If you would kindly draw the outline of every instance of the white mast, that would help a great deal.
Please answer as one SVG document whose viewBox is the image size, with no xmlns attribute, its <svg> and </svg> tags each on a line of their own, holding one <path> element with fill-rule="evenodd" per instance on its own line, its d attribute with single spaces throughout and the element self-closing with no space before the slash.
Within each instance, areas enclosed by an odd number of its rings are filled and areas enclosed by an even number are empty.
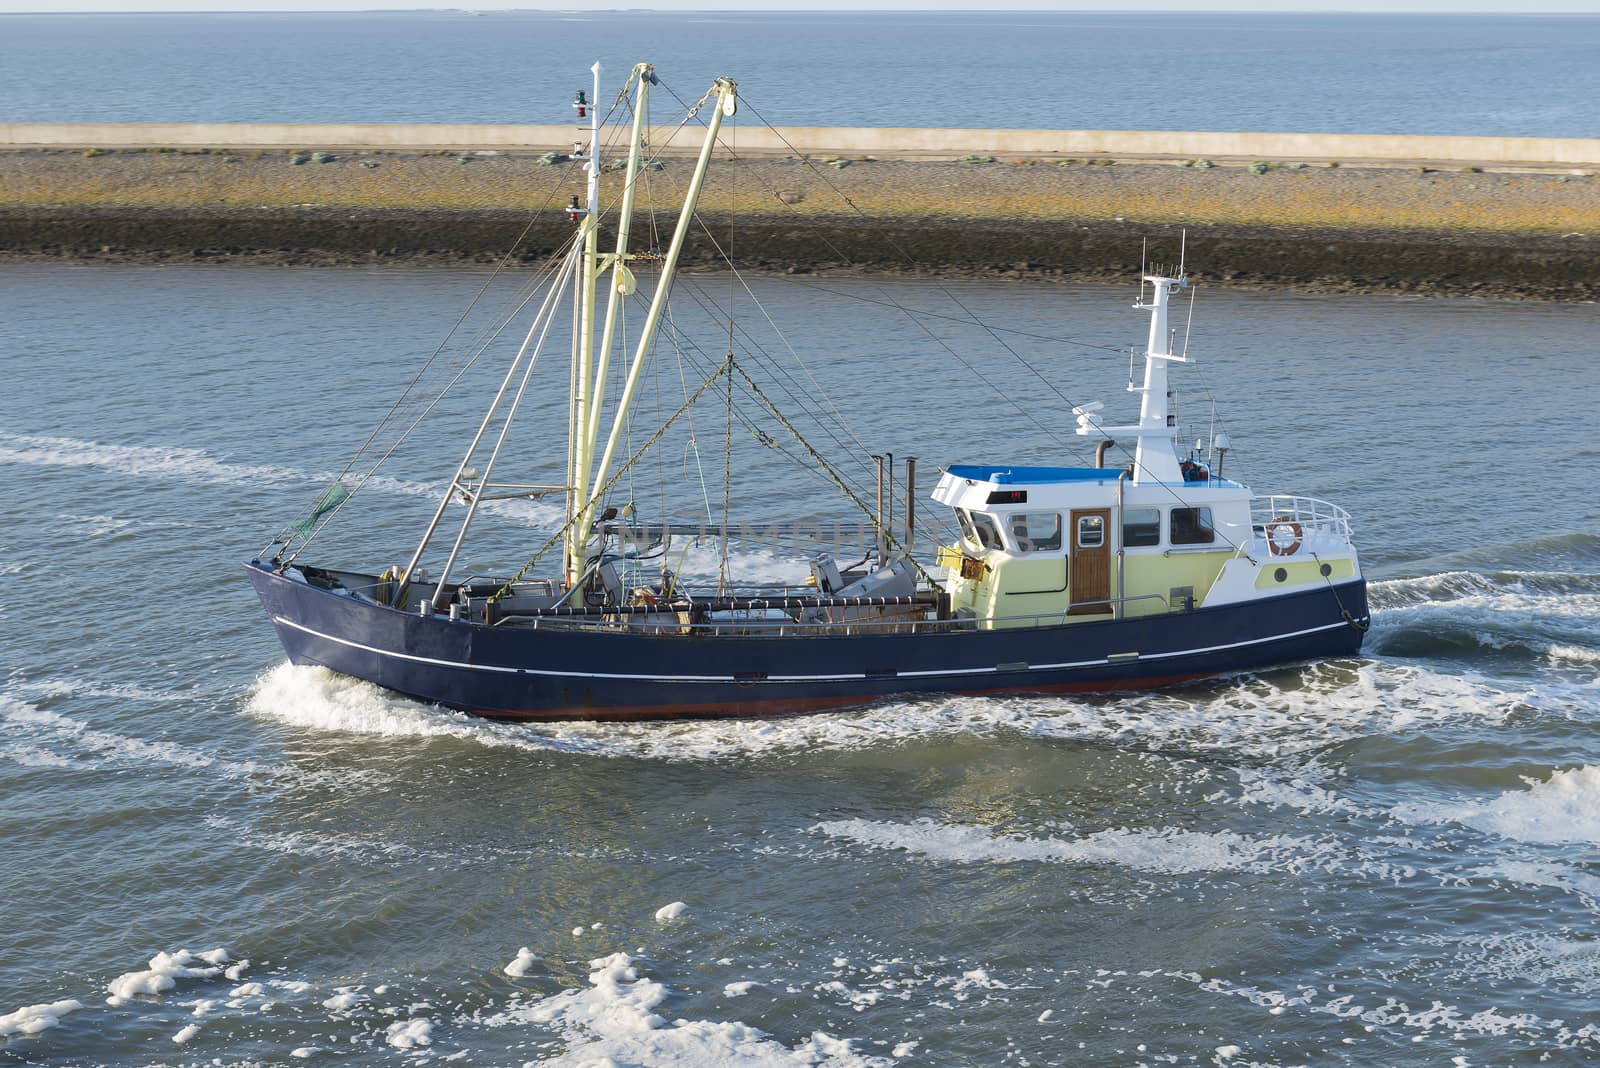
<svg viewBox="0 0 1600 1068">
<path fill-rule="evenodd" d="M 626 265 L 637 179 L 640 169 L 643 140 L 643 130 L 650 87 L 656 80 L 652 64 L 642 63 L 635 66 L 630 78 L 638 78 L 637 93 L 625 182 L 618 216 L 616 250 L 609 260 L 611 276 L 606 313 L 593 373 L 594 381 L 590 404 L 588 425 L 578 428 L 584 443 L 584 455 L 592 459 L 598 438 L 613 339 L 622 300 L 633 293 L 635 284 L 632 274 Z M 588 475 L 587 464 L 582 475 Z"/>
<path fill-rule="evenodd" d="M 600 152 L 600 76 L 603 69 L 598 60 L 591 68 L 593 79 L 593 95 L 590 102 L 590 135 L 587 162 L 586 202 L 582 222 L 583 265 L 578 297 L 578 309 L 574 346 L 577 368 L 573 401 L 570 450 L 572 454 L 573 498 L 579 508 L 588 496 L 587 476 L 590 468 L 592 447 L 586 430 L 590 421 L 590 386 L 594 347 L 594 312 L 598 273 L 598 244 Z"/>
<path fill-rule="evenodd" d="M 1172 353 L 1168 322 L 1169 301 L 1171 296 L 1186 288 L 1188 283 L 1181 275 L 1162 273 L 1162 268 L 1156 267 L 1141 280 L 1152 285 L 1153 292 L 1148 302 L 1142 299 L 1133 308 L 1151 312 L 1143 387 L 1128 386 L 1130 390 L 1143 393 L 1138 426 L 1102 426 L 1093 414 L 1102 407 L 1098 402 L 1073 409 L 1078 418 L 1077 434 L 1081 436 L 1122 437 L 1135 436 L 1137 441 L 1133 477 L 1134 484 L 1182 482 L 1182 473 L 1174 441 L 1177 432 L 1169 408 L 1168 363 L 1188 363 L 1186 356 Z"/>
<path fill-rule="evenodd" d="M 736 113 L 736 84 L 727 78 L 718 78 L 706 98 L 714 97 L 715 105 L 685 198 L 635 350 L 605 447 L 594 473 L 587 500 L 580 502 L 580 520 L 570 528 L 568 584 L 574 584 L 580 576 L 587 544 L 593 528 L 597 492 L 606 485 L 617 446 L 622 435 L 642 370 L 653 343 L 684 241 L 692 223 L 698 198 L 723 119 Z"/>
</svg>

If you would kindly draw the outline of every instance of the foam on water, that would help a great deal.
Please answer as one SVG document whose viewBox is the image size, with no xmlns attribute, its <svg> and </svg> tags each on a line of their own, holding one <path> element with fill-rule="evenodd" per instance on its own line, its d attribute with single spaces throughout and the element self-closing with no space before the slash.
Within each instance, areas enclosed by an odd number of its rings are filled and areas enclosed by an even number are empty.
<svg viewBox="0 0 1600 1068">
<path fill-rule="evenodd" d="M 0 432 L 0 465 L 92 468 L 127 477 L 209 485 L 306 487 L 330 485 L 337 477 L 335 472 L 313 472 L 277 465 L 243 464 L 219 459 L 203 449 L 169 445 L 119 445 L 66 437 L 22 435 Z M 480 510 L 532 523 L 550 523 L 563 515 L 560 508 L 538 500 L 485 501 Z M 361 489 L 392 495 L 437 500 L 444 485 L 376 475 L 367 479 Z M 89 522 L 100 534 L 120 534 L 135 520 L 109 516 L 63 516 L 80 523 Z"/>
<path fill-rule="evenodd" d="M 70 696 L 104 698 L 118 701 L 156 703 L 176 702 L 184 700 L 186 696 L 175 691 L 159 690 L 135 684 L 118 684 L 98 682 L 86 679 L 63 678 L 13 680 L 9 685 L 15 691 L 38 697 L 61 697 Z"/>
<path fill-rule="evenodd" d="M 206 770 L 237 778 L 273 777 L 279 769 L 253 762 L 228 760 L 210 753 L 173 742 L 154 742 L 94 728 L 73 718 L 0 693 L 0 728 L 28 743 L 45 740 L 57 746 L 70 747 L 90 759 L 74 762 L 74 766 L 136 766 L 157 763 L 194 770 Z"/>
<path fill-rule="evenodd" d="M 1117 865 L 1144 872 L 1168 874 L 1227 871 L 1295 871 L 1313 867 L 1325 869 L 1339 865 L 1340 850 L 1328 840 L 1284 835 L 1254 838 L 1231 832 L 1197 832 L 1169 828 L 1104 830 L 1076 838 L 1028 838 L 997 834 L 992 827 L 942 824 L 928 818 L 905 824 L 854 819 L 819 822 L 812 831 L 878 849 L 902 851 L 936 860 L 961 863 L 1034 861 Z"/>
<path fill-rule="evenodd" d="M 640 974 L 629 954 L 617 953 L 591 961 L 588 988 L 569 990 L 532 1002 L 515 1001 L 506 1010 L 486 1017 L 481 1023 L 490 1027 L 541 1025 L 557 1033 L 566 1047 L 559 1055 L 539 1062 L 552 1067 L 623 1063 L 645 1066 L 694 1065 L 698 1068 L 792 1068 L 803 1065 L 824 1065 L 848 1068 L 888 1065 L 889 1060 L 855 1054 L 851 1042 L 817 1032 L 794 1049 L 783 1045 L 759 1029 L 740 1023 L 678 1019 L 671 1022 L 657 1011 L 672 993 L 662 984 Z"/>
<path fill-rule="evenodd" d="M 1543 985 L 1559 984 L 1586 995 L 1600 990 L 1600 944 L 1587 932 L 1581 937 L 1569 933 L 1551 934 L 1534 931 L 1520 931 L 1515 933 L 1468 940 L 1456 944 L 1468 948 L 1468 972 L 1476 977 L 1502 981 L 1508 977 Z"/>
<path fill-rule="evenodd" d="M 369 861 L 378 860 L 457 861 L 461 858 L 437 852 L 420 850 L 379 839 L 331 831 L 288 831 L 266 832 L 257 830 L 228 817 L 213 814 L 204 818 L 205 826 L 223 833 L 228 841 L 271 852 L 305 858 L 325 858 L 338 857 Z"/>
<path fill-rule="evenodd" d="M 559 723 L 538 725 L 498 723 L 415 702 L 366 683 L 319 668 L 280 664 L 257 679 L 246 708 L 254 714 L 307 728 L 395 737 L 450 738 L 491 746 L 678 761 L 705 761 L 820 750 L 855 750 L 945 736 L 1035 736 L 1185 750 L 1224 750 L 1248 756 L 1271 756 L 1313 750 L 1353 737 L 1403 733 L 1465 720 L 1496 723 L 1537 700 L 1537 695 L 1503 690 L 1476 676 L 1437 673 L 1421 666 L 1382 662 L 1314 664 L 1271 676 L 1248 676 L 1180 690 L 1090 698 L 1045 696 L 989 697 L 935 696 L 882 703 L 854 711 L 772 720 L 693 721 L 629 724 Z"/>
<path fill-rule="evenodd" d="M 1578 572 L 1496 572 L 1454 571 L 1421 577 L 1372 583 L 1368 589 L 1375 620 L 1368 647 L 1371 652 L 1415 655 L 1447 649 L 1481 649 L 1504 653 L 1524 651 L 1554 662 L 1594 663 L 1600 643 L 1600 575 Z"/>
<path fill-rule="evenodd" d="M 1398 806 L 1394 812 L 1399 818 L 1437 823 L 1454 822 L 1509 839 L 1534 843 L 1579 843 L 1600 846 L 1600 767 L 1584 766 L 1553 772 L 1547 780 L 1527 779 L 1528 789 L 1508 791 L 1488 800 L 1467 800 L 1451 803 L 1420 803 Z"/>
<path fill-rule="evenodd" d="M 114 1007 L 123 1006 L 139 995 L 157 996 L 174 988 L 178 979 L 210 978 L 221 974 L 229 953 L 223 948 L 218 948 L 198 954 L 184 950 L 160 952 L 150 959 L 147 969 L 122 974 L 108 984 L 106 1003 Z"/>
<path fill-rule="evenodd" d="M 0 1038 L 16 1035 L 30 1036 L 39 1034 L 57 1025 L 61 1018 L 84 1007 L 82 1003 L 74 999 L 65 999 L 52 1002 L 26 1006 L 0 1016 Z"/>
<path fill-rule="evenodd" d="M 1313 768 L 1303 768 L 1296 772 L 1267 768 L 1241 767 L 1235 771 L 1241 792 L 1233 799 L 1222 793 L 1214 795 L 1207 800 L 1234 800 L 1240 804 L 1293 809 L 1308 814 L 1361 814 L 1360 806 L 1315 782 Z"/>
<path fill-rule="evenodd" d="M 1600 900 L 1600 876 L 1591 875 L 1572 865 L 1551 861 L 1533 860 L 1510 857 L 1501 857 L 1488 864 L 1469 870 L 1466 874 L 1471 877 L 1485 880 L 1548 888 L 1575 895 L 1586 902 L 1592 910 Z"/>
<path fill-rule="evenodd" d="M 1278 990 L 1190 972 L 1163 972 L 1164 976 L 1193 984 L 1201 991 L 1244 1000 L 1278 1016 L 1287 1013 L 1329 1016 L 1365 1025 L 1369 1030 L 1409 1034 L 1413 1043 L 1437 1035 L 1463 1041 L 1476 1038 L 1514 1036 L 1528 1042 L 1548 1043 L 1556 1047 L 1592 1051 L 1600 1047 L 1600 1030 L 1591 1025 L 1574 1029 L 1561 1019 L 1545 1019 L 1533 1013 L 1506 1012 L 1494 1006 L 1466 1009 L 1432 999 L 1425 1008 L 1413 1008 L 1410 1003 L 1382 994 L 1326 996 L 1318 986 L 1305 986 L 1289 990 Z"/>
<path fill-rule="evenodd" d="M 1475 675 L 1438 672 L 1419 665 L 1381 661 L 1335 661 L 1249 676 L 1211 685 L 1132 695 L 1102 702 L 1048 702 L 1029 726 L 1034 734 L 1118 744 L 1226 752 L 1258 758 L 1312 751 L 1348 739 L 1378 735 L 1400 735 L 1448 724 L 1499 723 L 1531 702 L 1528 691 L 1509 691 Z"/>
<path fill-rule="evenodd" d="M 117 445 L 66 437 L 21 435 L 0 432 L 0 462 L 28 466 L 58 466 L 95 468 L 126 476 L 144 478 L 148 477 L 217 484 L 299 484 L 308 478 L 303 472 L 280 466 L 234 464 L 219 460 L 203 449 L 172 446 Z"/>
</svg>

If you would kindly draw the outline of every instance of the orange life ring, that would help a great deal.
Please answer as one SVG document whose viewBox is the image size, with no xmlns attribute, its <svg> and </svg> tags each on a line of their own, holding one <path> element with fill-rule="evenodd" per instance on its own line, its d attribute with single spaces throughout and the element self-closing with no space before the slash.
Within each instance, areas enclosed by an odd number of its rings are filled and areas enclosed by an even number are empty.
<svg viewBox="0 0 1600 1068">
<path fill-rule="evenodd" d="M 1301 548 L 1304 533 L 1302 525 L 1289 516 L 1279 515 L 1272 520 L 1265 526 L 1264 535 L 1271 554 L 1279 556 L 1292 556 Z M 1287 528 L 1293 535 L 1293 541 L 1285 545 L 1280 543 L 1275 533 L 1282 528 Z"/>
</svg>

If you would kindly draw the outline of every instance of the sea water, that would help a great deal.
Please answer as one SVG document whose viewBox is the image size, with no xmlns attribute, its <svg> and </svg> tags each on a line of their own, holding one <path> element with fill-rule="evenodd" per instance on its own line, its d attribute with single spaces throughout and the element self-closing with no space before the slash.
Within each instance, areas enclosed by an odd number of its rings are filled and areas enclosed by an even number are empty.
<svg viewBox="0 0 1600 1068">
<path fill-rule="evenodd" d="M 0 1062 L 60 1065 L 186 1063 L 755 1064 L 1580 1064 L 1600 1055 L 1600 816 L 1600 513 L 1594 306 L 1202 290 L 1175 389 L 1186 439 L 1227 431 L 1226 473 L 1258 489 L 1326 496 L 1349 509 L 1370 577 L 1375 622 L 1362 655 L 1145 693 L 1094 697 L 921 697 L 813 717 L 755 722 L 528 726 L 482 722 L 285 660 L 239 566 L 311 505 L 438 347 L 423 386 L 463 370 L 528 276 L 467 271 L 33 266 L 0 267 L 0 490 L 0 932 Z M 860 493 L 870 495 L 870 451 L 919 456 L 923 493 L 947 462 L 1082 463 L 1069 405 L 1094 399 L 1131 414 L 1126 347 L 1144 336 L 1134 287 L 688 276 L 646 377 L 628 456 L 724 358 L 731 302 L 738 362 Z M 741 388 L 729 443 L 726 396 L 715 388 L 614 489 L 647 516 L 719 520 L 725 480 L 735 520 L 851 518 L 853 507 Z M 313 562 L 381 568 L 413 547 L 521 325 L 487 348 L 443 403 L 306 553 Z M 541 356 L 505 480 L 560 479 L 567 370 L 559 345 Z M 559 521 L 560 504 L 535 500 L 482 516 L 467 566 L 502 573 L 526 562 Z M 805 568 L 763 543 L 736 550 L 733 578 L 791 577 Z M 942 516 L 924 500 L 924 554 Z M 484 296 L 448 344 L 439 343 L 481 288 Z M 715 549 L 684 565 L 715 573 Z"/>
<path fill-rule="evenodd" d="M 491 12 L 438 11 L 324 14 L 0 15 L 0 119 L 16 122 L 567 123 L 576 89 L 590 89 L 589 66 L 598 59 L 608 70 L 601 97 L 606 105 L 634 62 L 653 62 L 663 82 L 654 104 L 656 122 L 672 124 L 675 102 L 696 100 L 718 75 L 739 81 L 743 122 L 792 126 L 1207 130 L 1593 137 L 1594 56 L 1600 47 L 1600 19 L 1592 15 L 1035 12 Z"/>
</svg>

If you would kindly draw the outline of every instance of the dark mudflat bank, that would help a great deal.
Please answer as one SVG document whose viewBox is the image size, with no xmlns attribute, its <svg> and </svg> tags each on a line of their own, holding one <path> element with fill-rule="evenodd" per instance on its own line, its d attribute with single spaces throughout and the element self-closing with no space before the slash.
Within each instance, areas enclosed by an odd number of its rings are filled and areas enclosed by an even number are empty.
<svg viewBox="0 0 1600 1068">
<path fill-rule="evenodd" d="M 1188 230 L 1188 266 L 1196 275 L 1237 284 L 1329 291 L 1415 292 L 1558 300 L 1600 300 L 1600 184 L 1593 176 L 1311 168 L 1256 174 L 1244 168 L 1195 169 L 1153 164 L 890 162 L 845 160 L 842 166 L 795 160 L 739 160 L 716 169 L 684 258 L 689 266 L 712 266 L 720 244 L 742 268 L 782 272 L 861 272 L 1080 280 L 1124 279 L 1138 268 L 1145 238 L 1152 259 L 1176 260 L 1179 233 Z M 16 152 L 0 154 L 0 258 L 325 265 L 470 264 L 544 259 L 572 233 L 562 205 L 582 184 L 576 168 L 512 156 L 336 156 L 322 164 L 273 155 Z M 671 159 L 646 182 L 662 209 L 641 215 L 635 234 L 669 233 L 688 163 Z"/>
</svg>

